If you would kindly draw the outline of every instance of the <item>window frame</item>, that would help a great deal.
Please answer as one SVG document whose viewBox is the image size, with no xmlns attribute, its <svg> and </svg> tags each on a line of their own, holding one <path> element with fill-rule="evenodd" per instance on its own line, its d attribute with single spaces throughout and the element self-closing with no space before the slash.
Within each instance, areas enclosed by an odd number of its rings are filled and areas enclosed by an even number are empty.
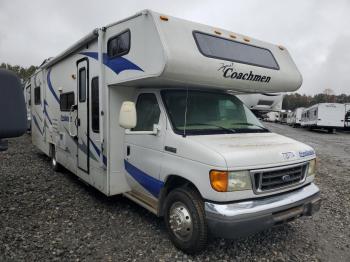
<svg viewBox="0 0 350 262">
<path fill-rule="evenodd" d="M 99 88 L 99 78 L 100 77 L 96 76 L 91 79 L 91 100 L 90 98 L 91 104 L 91 130 L 95 133 L 100 133 L 100 118 L 99 101 L 99 95 L 100 97 Z M 93 93 L 93 83 L 96 78 L 97 80 L 97 85 L 98 103 L 98 107 L 97 111 L 98 119 L 98 129 L 95 129 L 94 126 L 93 114 L 94 110 L 93 101 L 94 100 Z"/>
<path fill-rule="evenodd" d="M 153 95 L 155 98 L 156 99 L 159 110 L 159 116 L 158 121 L 157 123 L 153 123 L 153 125 L 159 125 L 159 124 L 161 120 L 161 116 L 162 112 L 160 102 L 157 97 L 157 94 L 152 92 L 146 92 L 144 93 L 140 93 L 137 97 L 135 105 L 136 109 L 137 112 L 137 106 L 140 100 L 140 96 L 141 97 L 144 95 Z M 154 131 L 152 130 L 136 130 L 134 129 L 138 126 L 136 124 L 135 128 L 130 129 L 130 132 L 136 133 L 141 132 L 148 132 L 152 133 Z"/>
<path fill-rule="evenodd" d="M 41 105 L 41 88 L 40 86 L 36 86 L 35 88 L 34 86 L 34 93 L 33 91 L 34 95 L 34 105 Z M 36 90 L 39 90 L 39 98 L 37 98 Z"/>
<path fill-rule="evenodd" d="M 127 29 L 109 38 L 107 42 L 107 57 L 110 59 L 112 59 L 123 56 L 129 53 L 131 48 L 131 33 L 130 29 Z M 109 55 L 109 45 L 111 41 L 119 37 L 125 33 L 129 32 L 129 45 L 127 50 L 119 54 L 112 56 Z"/>
<path fill-rule="evenodd" d="M 63 112 L 69 112 L 71 108 L 67 107 L 66 109 L 62 109 L 62 105 L 61 104 L 62 100 L 62 96 L 67 96 L 67 105 L 68 103 L 68 95 L 74 94 L 73 95 L 73 105 L 75 105 L 75 94 L 72 90 L 71 92 L 67 92 L 63 93 L 60 94 L 60 111 Z"/>
<path fill-rule="evenodd" d="M 273 70 L 280 70 L 280 67 L 276 59 L 273 54 L 269 49 L 262 47 L 237 41 L 230 39 L 211 34 L 203 32 L 197 30 L 193 30 L 192 33 L 194 39 L 198 49 L 201 54 L 206 57 L 213 58 L 226 61 L 236 62 L 238 63 L 250 65 Z M 213 37 L 232 42 L 256 48 L 261 49 L 268 51 L 271 55 L 276 64 L 277 67 L 273 67 L 260 65 L 259 64 L 251 63 L 233 59 L 231 59 L 223 57 L 216 56 L 205 54 L 202 50 L 196 36 L 196 34 L 201 34 Z"/>
</svg>

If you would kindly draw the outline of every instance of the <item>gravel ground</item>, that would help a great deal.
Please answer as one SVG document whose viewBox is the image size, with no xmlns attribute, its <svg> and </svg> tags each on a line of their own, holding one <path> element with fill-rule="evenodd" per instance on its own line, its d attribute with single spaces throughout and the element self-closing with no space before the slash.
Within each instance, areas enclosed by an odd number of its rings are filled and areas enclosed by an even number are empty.
<svg viewBox="0 0 350 262">
<path fill-rule="evenodd" d="M 220 239 L 210 240 L 207 250 L 196 256 L 188 256 L 174 248 L 168 239 L 163 221 L 132 202 L 120 196 L 108 198 L 80 181 L 68 171 L 57 173 L 51 171 L 49 159 L 32 146 L 28 135 L 9 141 L 9 151 L 0 153 L 0 261 L 35 261 L 39 260 L 88 261 L 217 261 L 350 261 L 350 133 L 327 134 L 322 132 L 312 132 L 276 124 L 266 124 L 274 131 L 307 143 L 316 149 L 319 161 L 319 170 L 316 182 L 322 190 L 323 205 L 321 211 L 312 218 L 305 218 L 262 232 L 250 237 L 233 241 Z"/>
</svg>

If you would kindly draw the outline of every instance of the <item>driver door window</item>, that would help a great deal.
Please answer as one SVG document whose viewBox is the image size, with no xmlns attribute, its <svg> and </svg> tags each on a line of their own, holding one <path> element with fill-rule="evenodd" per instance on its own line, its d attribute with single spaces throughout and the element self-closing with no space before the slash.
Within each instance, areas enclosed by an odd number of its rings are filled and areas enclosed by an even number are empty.
<svg viewBox="0 0 350 262">
<path fill-rule="evenodd" d="M 152 131 L 153 129 L 153 125 L 159 123 L 160 114 L 160 110 L 155 94 L 149 93 L 144 93 L 146 94 L 141 94 L 138 98 L 136 105 L 137 117 L 137 123 L 136 127 L 131 130 L 133 131 Z"/>
</svg>

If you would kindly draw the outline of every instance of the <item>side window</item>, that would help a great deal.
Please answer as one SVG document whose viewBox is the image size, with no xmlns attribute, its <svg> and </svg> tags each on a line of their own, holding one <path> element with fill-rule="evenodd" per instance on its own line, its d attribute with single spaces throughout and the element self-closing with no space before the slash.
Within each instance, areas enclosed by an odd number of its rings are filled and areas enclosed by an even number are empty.
<svg viewBox="0 0 350 262">
<path fill-rule="evenodd" d="M 136 106 L 137 114 L 137 124 L 135 128 L 131 130 L 133 131 L 152 131 L 153 129 L 153 125 L 159 123 L 160 111 L 160 109 L 155 95 L 151 93 L 144 93 L 146 94 L 141 94 L 138 98 Z"/>
<path fill-rule="evenodd" d="M 86 70 L 85 68 L 81 68 L 80 70 L 79 68 L 79 102 L 85 102 L 86 100 Z"/>
<path fill-rule="evenodd" d="M 131 35 L 130 34 L 130 30 L 128 30 L 108 40 L 107 47 L 108 58 L 112 58 L 124 55 L 128 53 L 130 49 L 130 39 Z"/>
<path fill-rule="evenodd" d="M 41 102 L 40 86 L 36 87 L 34 89 L 34 103 L 35 105 L 39 105 Z"/>
<path fill-rule="evenodd" d="M 91 118 L 92 122 L 91 123 L 92 131 L 96 133 L 99 133 L 99 81 L 98 77 L 94 77 L 91 82 Z"/>
<path fill-rule="evenodd" d="M 70 111 L 72 106 L 75 104 L 74 92 L 68 92 L 70 93 L 66 93 L 60 94 L 60 110 L 63 111 Z"/>
</svg>

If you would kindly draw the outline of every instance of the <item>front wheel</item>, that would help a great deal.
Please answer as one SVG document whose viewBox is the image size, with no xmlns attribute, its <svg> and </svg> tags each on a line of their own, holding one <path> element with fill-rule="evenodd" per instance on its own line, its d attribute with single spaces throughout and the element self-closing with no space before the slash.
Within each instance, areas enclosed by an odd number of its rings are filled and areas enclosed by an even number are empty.
<svg viewBox="0 0 350 262">
<path fill-rule="evenodd" d="M 170 192 L 166 199 L 165 208 L 165 224 L 169 234 L 170 239 L 177 248 L 189 254 L 193 254 L 203 249 L 206 245 L 208 236 L 203 201 L 197 192 L 190 188 L 179 188 Z"/>
<path fill-rule="evenodd" d="M 56 153 L 55 146 L 52 145 L 51 148 L 51 163 L 52 169 L 56 172 L 60 171 L 61 169 L 61 165 L 57 162 Z"/>
</svg>

